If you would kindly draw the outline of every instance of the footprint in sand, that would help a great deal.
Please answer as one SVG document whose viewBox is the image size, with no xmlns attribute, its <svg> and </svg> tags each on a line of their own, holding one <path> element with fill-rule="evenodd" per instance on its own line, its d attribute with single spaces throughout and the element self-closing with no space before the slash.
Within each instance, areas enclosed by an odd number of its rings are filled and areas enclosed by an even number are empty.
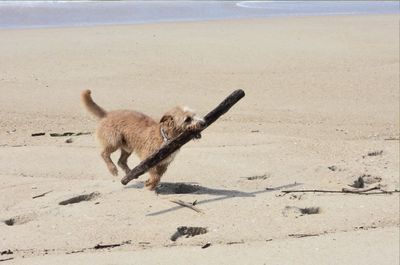
<svg viewBox="0 0 400 265">
<path fill-rule="evenodd" d="M 32 213 L 30 214 L 18 215 L 5 220 L 3 220 L 3 224 L 4 223 L 8 226 L 20 225 L 25 224 L 36 219 L 37 215 L 38 214 Z"/>
<path fill-rule="evenodd" d="M 314 214 L 318 214 L 321 212 L 320 207 L 308 207 L 302 208 L 294 206 L 286 206 L 282 211 L 283 216 L 288 217 L 294 217 L 296 218 L 300 216 Z"/>
<path fill-rule="evenodd" d="M 59 205 L 65 205 L 78 203 L 84 201 L 90 201 L 100 196 L 100 193 L 98 192 L 93 192 L 89 194 L 87 194 L 79 195 L 63 201 L 59 202 Z"/>
</svg>

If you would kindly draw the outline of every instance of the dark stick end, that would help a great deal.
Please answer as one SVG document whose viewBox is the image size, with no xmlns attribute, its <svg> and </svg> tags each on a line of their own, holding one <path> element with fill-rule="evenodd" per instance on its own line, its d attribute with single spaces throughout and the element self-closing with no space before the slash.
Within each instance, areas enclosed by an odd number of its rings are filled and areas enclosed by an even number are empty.
<svg viewBox="0 0 400 265">
<path fill-rule="evenodd" d="M 244 90 L 240 89 L 237 90 L 238 91 L 240 91 L 241 95 L 242 93 L 244 97 L 245 95 L 245 94 Z"/>
<path fill-rule="evenodd" d="M 132 174 L 127 174 L 126 176 L 121 179 L 121 183 L 124 185 L 128 184 L 131 180 L 136 179 L 138 179 L 139 175 L 134 175 L 133 173 L 133 176 L 129 176 Z"/>
<path fill-rule="evenodd" d="M 236 90 L 232 93 L 235 94 L 235 93 L 238 94 L 239 99 L 240 98 L 242 98 L 246 95 L 245 94 L 244 90 L 240 89 Z"/>
</svg>

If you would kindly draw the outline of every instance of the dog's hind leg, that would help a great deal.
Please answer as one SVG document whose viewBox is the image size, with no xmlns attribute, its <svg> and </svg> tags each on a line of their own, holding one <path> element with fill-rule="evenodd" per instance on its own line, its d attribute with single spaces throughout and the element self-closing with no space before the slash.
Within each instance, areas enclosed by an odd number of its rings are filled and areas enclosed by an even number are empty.
<svg viewBox="0 0 400 265">
<path fill-rule="evenodd" d="M 117 168 L 113 162 L 110 157 L 111 153 L 115 152 L 117 149 L 116 147 L 112 146 L 108 146 L 104 148 L 104 149 L 101 153 L 101 155 L 105 162 L 109 170 L 112 175 L 116 176 L 118 175 L 118 171 Z"/>
<path fill-rule="evenodd" d="M 147 187 L 151 190 L 154 190 L 160 181 L 161 178 L 164 173 L 166 172 L 168 165 L 166 165 L 160 164 L 162 165 L 157 165 L 157 166 L 149 170 L 150 177 L 149 178 L 146 182 L 145 185 Z"/>
<path fill-rule="evenodd" d="M 118 161 L 118 166 L 122 169 L 123 169 L 126 174 L 128 174 L 130 171 L 130 169 L 127 164 L 127 160 L 131 154 L 132 153 L 125 150 L 126 149 L 121 148 L 121 153 L 120 157 Z"/>
</svg>

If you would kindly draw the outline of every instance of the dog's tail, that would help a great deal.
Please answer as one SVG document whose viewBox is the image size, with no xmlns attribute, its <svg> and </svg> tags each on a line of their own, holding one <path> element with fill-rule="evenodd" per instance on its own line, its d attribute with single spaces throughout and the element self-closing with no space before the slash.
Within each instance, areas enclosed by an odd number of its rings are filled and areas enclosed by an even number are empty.
<svg viewBox="0 0 400 265">
<path fill-rule="evenodd" d="M 91 96 L 91 91 L 89 90 L 84 90 L 81 94 L 81 101 L 84 106 L 88 112 L 89 112 L 95 116 L 100 119 L 106 116 L 107 112 L 102 108 L 94 102 Z"/>
</svg>

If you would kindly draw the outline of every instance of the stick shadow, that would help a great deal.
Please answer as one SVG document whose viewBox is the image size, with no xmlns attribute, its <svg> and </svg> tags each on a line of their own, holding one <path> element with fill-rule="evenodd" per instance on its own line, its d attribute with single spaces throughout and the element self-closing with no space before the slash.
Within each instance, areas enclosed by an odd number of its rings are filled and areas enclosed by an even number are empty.
<svg viewBox="0 0 400 265">
<path fill-rule="evenodd" d="M 161 182 L 157 188 L 156 189 L 156 193 L 159 194 L 179 194 L 192 193 L 194 192 L 185 192 L 185 186 L 190 186 L 192 187 L 197 186 L 198 182 L 175 183 Z M 123 188 L 132 189 L 141 189 L 145 188 L 145 182 L 143 181 L 136 181 L 135 183 L 128 185 Z M 181 193 L 178 193 L 180 186 L 182 190 Z M 174 192 L 174 191 L 178 191 L 178 192 Z M 159 190 L 160 192 L 157 191 Z"/>
<path fill-rule="evenodd" d="M 166 195 L 175 194 L 200 194 L 217 195 L 218 197 L 197 201 L 197 205 L 209 203 L 232 198 L 237 197 L 256 197 L 257 194 L 261 194 L 278 190 L 290 188 L 297 186 L 302 185 L 301 183 L 296 183 L 288 184 L 272 188 L 264 189 L 252 192 L 245 192 L 236 190 L 222 189 L 213 189 L 198 185 L 194 185 L 182 183 L 163 183 L 157 187 L 156 192 L 158 194 Z M 183 208 L 182 206 L 176 206 L 171 208 L 151 213 L 145 216 L 155 216 L 177 210 Z"/>
</svg>

